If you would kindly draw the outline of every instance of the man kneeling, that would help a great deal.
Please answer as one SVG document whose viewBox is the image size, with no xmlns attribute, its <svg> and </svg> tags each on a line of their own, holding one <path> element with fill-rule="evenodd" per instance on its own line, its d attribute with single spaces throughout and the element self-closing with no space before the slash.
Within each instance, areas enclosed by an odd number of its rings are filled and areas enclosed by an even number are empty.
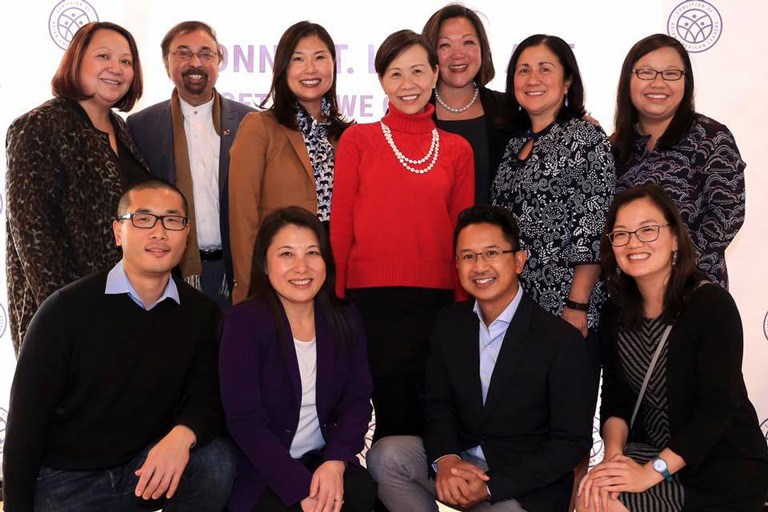
<svg viewBox="0 0 768 512">
<path fill-rule="evenodd" d="M 13 384 L 4 453 L 5 511 L 131 511 L 136 510 L 219 511 L 226 503 L 234 477 L 234 458 L 227 443 L 221 438 L 223 423 L 218 390 L 217 360 L 220 313 L 215 303 L 170 274 L 183 254 L 189 230 L 186 200 L 174 186 L 153 179 L 134 186 L 121 197 L 113 227 L 117 245 L 122 248 L 123 258 L 113 269 L 81 279 L 57 291 L 43 303 L 32 320 L 21 351 Z"/>
<path fill-rule="evenodd" d="M 433 330 L 425 384 L 425 437 L 393 436 L 378 441 L 368 453 L 368 467 L 379 484 L 379 497 L 391 511 L 437 511 L 435 497 L 445 504 L 465 509 L 513 512 L 566 511 L 570 498 L 574 468 L 591 447 L 592 398 L 590 365 L 584 341 L 576 329 L 541 309 L 521 289 L 517 281 L 527 258 L 519 246 L 519 229 L 511 213 L 499 207 L 476 206 L 461 213 L 453 238 L 461 284 L 476 300 L 449 306 L 440 313 Z"/>
</svg>

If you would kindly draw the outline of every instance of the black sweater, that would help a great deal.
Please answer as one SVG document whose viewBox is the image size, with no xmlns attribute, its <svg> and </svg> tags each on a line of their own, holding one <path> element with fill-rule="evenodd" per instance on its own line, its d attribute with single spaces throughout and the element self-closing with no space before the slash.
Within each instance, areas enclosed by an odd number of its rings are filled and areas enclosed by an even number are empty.
<svg viewBox="0 0 768 512">
<path fill-rule="evenodd" d="M 31 323 L 20 354 L 12 389 L 3 460 L 5 511 L 31 510 L 38 471 L 42 467 L 64 470 L 95 470 L 123 465 L 150 443 L 164 436 L 176 425 L 185 425 L 195 432 L 198 447 L 221 434 L 223 427 L 218 388 L 217 361 L 220 314 L 215 303 L 182 282 L 176 281 L 181 304 L 167 298 L 148 312 L 136 304 L 127 294 L 105 295 L 106 271 L 76 281 L 56 292 L 42 304 Z"/>
</svg>

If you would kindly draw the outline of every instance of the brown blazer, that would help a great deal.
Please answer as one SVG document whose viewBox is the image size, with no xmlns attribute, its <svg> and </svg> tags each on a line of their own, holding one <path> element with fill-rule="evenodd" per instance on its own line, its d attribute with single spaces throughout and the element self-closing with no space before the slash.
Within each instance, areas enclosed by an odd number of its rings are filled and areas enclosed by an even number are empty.
<svg viewBox="0 0 768 512">
<path fill-rule="evenodd" d="M 249 286 L 254 243 L 261 221 L 265 215 L 279 208 L 290 206 L 300 206 L 316 214 L 317 206 L 317 194 L 313 170 L 302 134 L 298 131 L 279 124 L 271 111 L 249 113 L 242 121 L 230 151 L 229 200 L 230 238 L 234 271 L 233 303 L 237 304 L 247 298 Z M 339 140 L 330 140 L 335 148 Z"/>
</svg>

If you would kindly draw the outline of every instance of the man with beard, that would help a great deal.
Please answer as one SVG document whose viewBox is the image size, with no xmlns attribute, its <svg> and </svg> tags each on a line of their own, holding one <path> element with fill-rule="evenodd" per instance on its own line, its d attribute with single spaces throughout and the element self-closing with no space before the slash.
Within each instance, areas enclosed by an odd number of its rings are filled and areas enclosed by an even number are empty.
<svg viewBox="0 0 768 512">
<path fill-rule="evenodd" d="M 191 229 L 186 251 L 179 266 L 185 280 L 213 299 L 225 310 L 229 307 L 233 272 L 229 245 L 228 188 L 229 151 L 242 118 L 254 109 L 222 97 L 215 89 L 222 52 L 213 29 L 201 21 L 186 21 L 176 25 L 166 34 L 161 43 L 163 61 L 168 75 L 175 84 L 171 99 L 152 106 L 127 118 L 128 128 L 153 174 L 175 184 L 188 198 Z"/>
</svg>

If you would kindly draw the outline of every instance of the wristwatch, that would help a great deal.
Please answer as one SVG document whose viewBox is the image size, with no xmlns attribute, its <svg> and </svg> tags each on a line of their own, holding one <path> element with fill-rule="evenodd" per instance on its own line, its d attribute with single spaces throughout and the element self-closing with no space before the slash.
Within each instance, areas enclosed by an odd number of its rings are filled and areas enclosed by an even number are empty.
<svg viewBox="0 0 768 512">
<path fill-rule="evenodd" d="M 656 457 L 652 459 L 652 468 L 663 476 L 666 481 L 672 481 L 672 476 L 669 471 L 668 466 L 665 460 L 660 457 Z"/>
<path fill-rule="evenodd" d="M 570 309 L 584 312 L 588 311 L 589 307 L 589 303 L 581 303 L 574 301 L 567 297 L 564 301 L 564 306 Z"/>
</svg>

